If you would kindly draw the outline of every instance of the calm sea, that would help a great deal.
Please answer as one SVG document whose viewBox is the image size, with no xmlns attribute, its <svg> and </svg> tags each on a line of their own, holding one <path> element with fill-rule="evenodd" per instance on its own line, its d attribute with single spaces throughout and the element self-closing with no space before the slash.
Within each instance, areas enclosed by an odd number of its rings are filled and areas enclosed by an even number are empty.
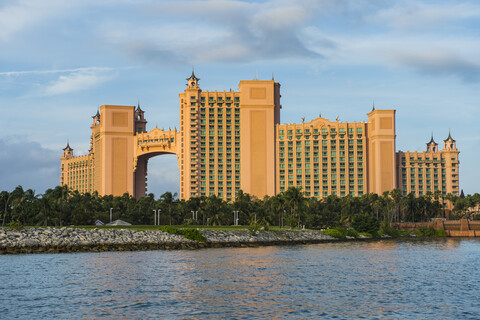
<svg viewBox="0 0 480 320">
<path fill-rule="evenodd" d="M 0 256 L 0 319 L 319 319 L 480 319 L 480 241 L 475 239 L 442 239 L 436 240 L 388 241 L 318 244 L 314 245 L 190 250 L 56 254 L 10 255 Z"/>
</svg>

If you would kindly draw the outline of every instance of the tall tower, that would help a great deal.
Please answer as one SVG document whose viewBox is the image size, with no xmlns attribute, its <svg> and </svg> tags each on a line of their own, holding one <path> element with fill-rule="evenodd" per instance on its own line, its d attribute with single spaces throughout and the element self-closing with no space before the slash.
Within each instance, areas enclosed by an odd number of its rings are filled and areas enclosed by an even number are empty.
<svg viewBox="0 0 480 320">
<path fill-rule="evenodd" d="M 240 140 L 241 150 L 241 190 L 262 199 L 266 195 L 272 196 L 275 195 L 276 178 L 275 174 L 277 163 L 275 148 L 276 134 L 276 126 L 280 121 L 280 84 L 273 80 L 265 81 L 254 80 L 250 81 L 241 81 L 239 85 L 239 90 L 241 95 L 240 116 L 240 126 L 241 136 Z"/>
<path fill-rule="evenodd" d="M 201 90 L 199 86 L 199 80 L 192 69 L 192 74 L 187 80 L 186 88 L 184 93 L 179 94 L 180 106 L 180 140 L 178 144 L 179 148 L 178 157 L 178 163 L 180 171 L 180 199 L 188 199 L 191 197 L 200 196 L 200 129 L 200 113 L 199 111 Z"/>
<path fill-rule="evenodd" d="M 133 196 L 134 179 L 132 173 L 134 165 L 133 161 L 134 147 L 134 106 L 102 105 L 100 108 L 100 123 L 91 131 L 94 132 L 95 156 L 95 170 L 96 176 L 95 183 L 98 184 L 98 188 L 94 188 L 101 194 L 111 194 L 116 196 L 123 195 L 126 191 Z"/>
<path fill-rule="evenodd" d="M 374 193 L 381 194 L 386 191 L 390 191 L 397 187 L 396 178 L 395 150 L 396 146 L 395 121 L 395 110 L 377 110 L 373 109 L 368 115 L 368 161 L 368 193 Z"/>
</svg>

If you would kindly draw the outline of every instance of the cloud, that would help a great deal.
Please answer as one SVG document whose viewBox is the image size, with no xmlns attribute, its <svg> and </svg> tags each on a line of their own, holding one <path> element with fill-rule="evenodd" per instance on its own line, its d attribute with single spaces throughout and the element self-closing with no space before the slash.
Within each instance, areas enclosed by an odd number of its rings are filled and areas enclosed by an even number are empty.
<svg viewBox="0 0 480 320">
<path fill-rule="evenodd" d="M 150 4 L 144 8 L 147 12 L 144 23 L 132 25 L 117 21 L 110 21 L 102 25 L 102 32 L 107 42 L 123 48 L 130 56 L 147 63 L 170 64 L 182 64 L 187 63 L 198 64 L 212 62 L 237 62 L 285 59 L 322 58 L 322 54 L 308 49 L 301 32 L 315 15 L 318 6 L 315 2 L 277 1 L 269 1 L 262 3 L 253 3 L 237 1 L 225 1 L 212 0 L 204 1 L 165 2 L 158 4 Z"/>
<path fill-rule="evenodd" d="M 57 80 L 54 81 L 42 89 L 43 93 L 46 95 L 57 95 L 90 89 L 105 82 L 110 80 L 117 75 L 110 69 L 102 68 L 104 69 L 87 68 L 85 69 L 80 69 L 69 74 L 59 76 Z"/>
<path fill-rule="evenodd" d="M 471 3 L 427 3 L 408 1 L 403 1 L 394 5 L 374 13 L 369 17 L 379 22 L 387 24 L 397 29 L 401 29 L 414 30 L 418 33 L 419 28 L 443 27 L 454 22 L 480 17 L 480 5 Z"/>
<path fill-rule="evenodd" d="M 27 28 L 46 21 L 50 19 L 58 16 L 58 12 L 64 8 L 69 6 L 66 2 L 57 0 L 42 1 L 30 0 L 19 0 L 17 1 L 6 1 L 11 3 L 0 8 L 0 42 L 9 40 L 15 37 L 17 33 Z"/>
<path fill-rule="evenodd" d="M 21 185 L 26 189 L 30 188 L 36 190 L 37 193 L 43 193 L 46 189 L 58 185 L 60 172 L 59 168 L 60 164 L 61 150 L 53 150 L 42 147 L 38 142 L 24 141 L 9 137 L 0 138 L 0 190 L 13 190 L 16 186 Z"/>
<path fill-rule="evenodd" d="M 431 76 L 455 76 L 468 83 L 472 83 L 480 81 L 480 62 L 458 56 L 452 53 L 432 51 L 428 51 L 426 52 L 401 52 L 397 53 L 393 56 L 393 60 L 399 64 L 413 68 L 419 73 Z"/>
</svg>

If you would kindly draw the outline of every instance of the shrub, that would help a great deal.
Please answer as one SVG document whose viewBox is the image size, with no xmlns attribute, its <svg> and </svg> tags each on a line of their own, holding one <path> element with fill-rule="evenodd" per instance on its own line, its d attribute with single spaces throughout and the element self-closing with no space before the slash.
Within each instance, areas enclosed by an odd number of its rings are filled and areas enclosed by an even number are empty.
<svg viewBox="0 0 480 320">
<path fill-rule="evenodd" d="M 198 229 L 190 228 L 183 228 L 181 229 L 176 227 L 170 226 L 162 226 L 158 229 L 166 233 L 181 235 L 190 240 L 201 242 L 205 242 L 207 240 L 203 235 Z"/>
<path fill-rule="evenodd" d="M 343 227 L 336 227 L 338 228 L 331 229 L 327 229 L 323 231 L 325 233 L 335 238 L 344 239 L 348 236 L 348 237 L 352 237 L 357 238 L 359 234 L 358 233 L 358 232 L 353 229 L 349 228 L 348 229 Z"/>
<path fill-rule="evenodd" d="M 356 231 L 361 232 L 366 232 L 372 234 L 376 234 L 380 227 L 380 225 L 378 221 L 375 217 L 369 215 L 363 214 L 361 215 L 356 215 L 353 220 L 352 225 L 352 226 Z"/>
<path fill-rule="evenodd" d="M 19 230 L 23 229 L 23 225 L 18 221 L 12 221 L 8 224 L 8 228 L 14 230 Z"/>
<path fill-rule="evenodd" d="M 432 227 L 421 227 L 417 229 L 416 232 L 418 236 L 427 237 L 445 237 L 447 236 L 445 231 L 443 230 L 436 230 Z"/>
<path fill-rule="evenodd" d="M 381 236 L 386 235 L 392 237 L 396 237 L 400 236 L 400 232 L 391 226 L 388 220 L 382 223 L 378 231 L 378 234 Z"/>
<path fill-rule="evenodd" d="M 346 234 L 343 232 L 342 232 L 341 228 L 336 228 L 332 229 L 327 229 L 323 231 L 323 232 L 332 237 L 337 238 L 343 239 L 346 238 Z"/>
</svg>

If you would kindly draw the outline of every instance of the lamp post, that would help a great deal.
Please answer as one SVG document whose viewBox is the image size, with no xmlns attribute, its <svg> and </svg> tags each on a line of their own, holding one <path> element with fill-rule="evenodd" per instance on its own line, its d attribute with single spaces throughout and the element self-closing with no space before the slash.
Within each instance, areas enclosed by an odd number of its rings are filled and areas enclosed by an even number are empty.
<svg viewBox="0 0 480 320">
<path fill-rule="evenodd" d="M 238 226 L 239 216 L 239 210 L 235 211 L 233 211 L 234 215 L 234 225 L 237 226 Z"/>
<path fill-rule="evenodd" d="M 113 208 L 110 208 L 110 224 L 112 221 L 112 214 Z"/>
<path fill-rule="evenodd" d="M 153 210 L 154 214 L 154 225 L 160 225 L 160 217 L 161 209 L 155 210 L 155 209 Z"/>
<path fill-rule="evenodd" d="M 195 220 L 198 224 L 198 210 L 196 211 L 191 210 L 193 211 L 191 211 L 192 215 L 192 221 Z"/>
</svg>

